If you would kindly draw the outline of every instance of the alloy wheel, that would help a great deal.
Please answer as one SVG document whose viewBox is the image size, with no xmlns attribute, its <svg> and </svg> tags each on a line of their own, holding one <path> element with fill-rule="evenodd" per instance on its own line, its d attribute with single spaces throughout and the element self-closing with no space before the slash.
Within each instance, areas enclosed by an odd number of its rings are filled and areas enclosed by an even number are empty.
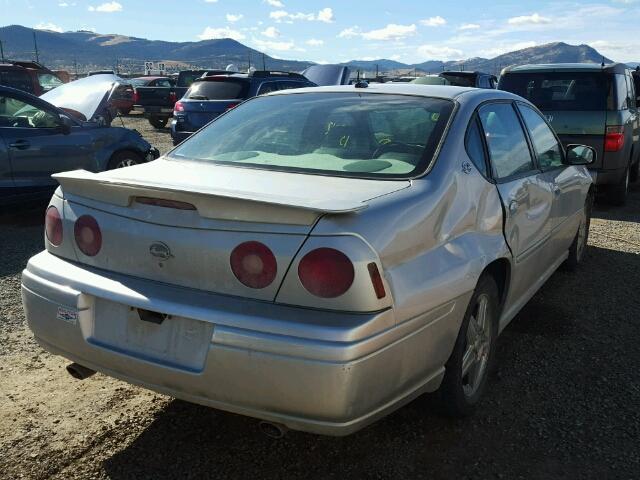
<svg viewBox="0 0 640 480">
<path fill-rule="evenodd" d="M 478 296 L 472 317 L 470 317 L 466 335 L 466 347 L 462 362 L 462 376 L 463 391 L 466 397 L 471 397 L 475 394 L 482 383 L 487 372 L 491 345 L 492 330 L 491 321 L 489 317 L 489 296 L 485 294 Z"/>
</svg>

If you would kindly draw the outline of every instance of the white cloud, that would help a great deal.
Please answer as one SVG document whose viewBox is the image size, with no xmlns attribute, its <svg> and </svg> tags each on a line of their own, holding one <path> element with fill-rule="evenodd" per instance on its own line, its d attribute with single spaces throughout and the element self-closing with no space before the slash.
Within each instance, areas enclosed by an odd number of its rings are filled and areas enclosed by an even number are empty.
<svg viewBox="0 0 640 480">
<path fill-rule="evenodd" d="M 535 14 L 513 17 L 508 19 L 508 24 L 517 26 L 528 25 L 550 24 L 552 21 L 550 18 L 542 16 L 537 13 L 533 13 Z"/>
<path fill-rule="evenodd" d="M 480 53 L 483 57 L 492 58 L 503 54 L 536 46 L 538 44 L 534 41 L 522 41 L 520 42 L 510 42 L 502 43 L 496 46 L 492 46 L 492 48 L 485 49 L 480 51 Z"/>
<path fill-rule="evenodd" d="M 341 31 L 338 35 L 339 38 L 352 38 L 360 35 L 359 27 L 355 26 L 354 27 L 350 27 L 345 29 Z"/>
<path fill-rule="evenodd" d="M 331 23 L 334 21 L 334 17 L 332 9 L 327 7 L 320 10 L 317 14 L 311 13 L 304 13 L 300 12 L 294 13 L 290 13 L 284 10 L 271 11 L 269 17 L 277 22 L 287 21 L 288 22 L 292 22 L 296 20 L 317 21 L 327 23 Z"/>
<path fill-rule="evenodd" d="M 319 39 L 315 39 L 314 38 L 307 40 L 305 43 L 310 46 L 322 46 L 324 43 L 324 41 Z"/>
<path fill-rule="evenodd" d="M 216 3 L 219 1 L 217 0 L 205 0 L 206 3 Z"/>
<path fill-rule="evenodd" d="M 202 40 L 216 39 L 227 38 L 231 38 L 235 40 L 243 40 L 246 36 L 240 32 L 227 27 L 218 28 L 206 27 L 202 33 L 197 37 Z"/>
<path fill-rule="evenodd" d="M 56 32 L 60 33 L 64 32 L 62 28 L 50 22 L 41 22 L 34 27 L 34 28 L 38 30 L 47 30 Z"/>
<path fill-rule="evenodd" d="M 415 34 L 417 29 L 415 24 L 408 25 L 388 24 L 385 28 L 379 29 L 361 33 L 361 35 L 364 39 L 371 40 L 398 40 Z"/>
<path fill-rule="evenodd" d="M 260 33 L 265 36 L 271 38 L 275 38 L 281 35 L 280 34 L 280 33 L 275 27 L 271 26 L 265 29 L 265 30 Z"/>
<path fill-rule="evenodd" d="M 77 5 L 74 1 L 74 3 L 63 2 L 59 2 L 58 5 L 58 6 L 63 8 L 72 6 L 76 6 Z"/>
<path fill-rule="evenodd" d="M 88 6 L 88 10 L 97 12 L 108 13 L 119 12 L 123 10 L 123 8 L 121 4 L 115 1 L 104 3 L 96 7 L 92 6 Z"/>
<path fill-rule="evenodd" d="M 282 2 L 279 0 L 265 0 L 265 4 L 266 3 L 271 6 L 278 8 L 283 8 L 284 6 L 283 2 Z"/>
<path fill-rule="evenodd" d="M 242 14 L 226 14 L 226 17 L 227 21 L 232 23 L 240 20 L 244 17 L 243 16 Z"/>
<path fill-rule="evenodd" d="M 434 16 L 436 17 L 431 17 L 426 19 L 420 20 L 420 24 L 431 27 L 436 27 L 445 25 L 447 23 L 445 19 L 443 17 L 439 16 Z"/>
<path fill-rule="evenodd" d="M 428 60 L 452 60 L 459 59 L 463 57 L 463 51 L 446 46 L 439 46 L 426 44 L 421 46 L 417 50 L 419 54 Z"/>
<path fill-rule="evenodd" d="M 479 24 L 471 23 L 466 23 L 464 24 L 463 24 L 458 27 L 458 30 L 463 30 L 461 31 L 468 30 L 475 30 L 481 28 Z"/>
</svg>

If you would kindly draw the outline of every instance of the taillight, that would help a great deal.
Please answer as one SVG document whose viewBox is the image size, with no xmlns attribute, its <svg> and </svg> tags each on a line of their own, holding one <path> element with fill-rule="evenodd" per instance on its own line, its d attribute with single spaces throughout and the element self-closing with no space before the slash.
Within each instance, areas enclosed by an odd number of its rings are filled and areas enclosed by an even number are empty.
<svg viewBox="0 0 640 480">
<path fill-rule="evenodd" d="M 241 244 L 234 248 L 231 254 L 230 262 L 233 273 L 240 282 L 249 288 L 260 289 L 267 287 L 274 281 L 277 273 L 277 262 L 275 257 L 271 250 L 265 245 L 256 241 L 249 241 Z"/>
<path fill-rule="evenodd" d="M 102 243 L 102 238 L 101 231 L 97 222 L 91 215 L 83 215 L 76 220 L 74 227 L 74 234 L 76 243 L 81 251 L 88 256 L 95 256 L 100 251 Z"/>
<path fill-rule="evenodd" d="M 174 112 L 181 112 L 185 110 L 184 105 L 182 102 L 179 101 L 174 104 Z"/>
<path fill-rule="evenodd" d="M 139 103 L 140 97 L 138 92 L 134 88 L 133 95 L 133 102 L 135 103 Z"/>
<path fill-rule="evenodd" d="M 53 246 L 58 246 L 62 243 L 63 237 L 63 229 L 62 220 L 58 210 L 55 206 L 51 206 L 46 210 L 45 223 L 45 233 L 48 240 Z"/>
<path fill-rule="evenodd" d="M 169 95 L 169 100 L 172 104 L 176 102 L 178 100 L 175 92 L 170 92 Z"/>
<path fill-rule="evenodd" d="M 228 111 L 238 106 L 240 104 L 238 103 L 231 103 L 226 106 L 225 111 Z"/>
<path fill-rule="evenodd" d="M 375 262 L 370 262 L 367 267 L 377 299 L 383 299 L 386 295 L 386 293 L 382 279 L 376 264 Z"/>
<path fill-rule="evenodd" d="M 298 276 L 304 288 L 312 294 L 319 297 L 326 298 L 334 298 L 346 293 L 353 283 L 355 273 L 353 265 L 350 259 L 343 253 L 337 250 L 330 248 L 318 248 L 308 253 L 303 257 L 298 266 Z"/>
<path fill-rule="evenodd" d="M 608 126 L 606 129 L 605 141 L 604 150 L 608 152 L 615 152 L 619 151 L 623 148 L 625 140 L 624 135 L 624 126 Z"/>
</svg>

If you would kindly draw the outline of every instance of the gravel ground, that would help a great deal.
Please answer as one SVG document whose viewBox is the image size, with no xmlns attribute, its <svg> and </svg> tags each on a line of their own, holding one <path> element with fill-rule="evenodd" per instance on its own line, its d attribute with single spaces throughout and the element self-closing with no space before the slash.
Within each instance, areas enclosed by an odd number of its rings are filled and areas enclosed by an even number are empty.
<svg viewBox="0 0 640 480">
<path fill-rule="evenodd" d="M 260 433 L 255 420 L 200 407 L 137 388 L 99 374 L 81 383 L 64 373 L 65 360 L 49 355 L 36 345 L 26 327 L 21 305 L 19 274 L 29 257 L 42 249 L 41 210 L 0 219 L 0 423 L 0 478 L 66 479 L 85 478 L 287 478 L 405 478 L 640 479 L 640 381 L 640 331 L 638 327 L 640 272 L 640 188 L 636 186 L 625 208 L 596 207 L 586 261 L 575 274 L 559 270 L 505 330 L 499 341 L 497 370 L 491 380 L 487 397 L 474 417 L 462 420 L 449 420 L 436 414 L 433 396 L 422 397 L 379 422 L 348 438 L 331 438 L 291 432 L 282 440 L 271 440 Z M 164 152 L 171 147 L 167 131 L 154 131 L 141 118 L 126 118 L 126 125 L 137 128 Z"/>
</svg>

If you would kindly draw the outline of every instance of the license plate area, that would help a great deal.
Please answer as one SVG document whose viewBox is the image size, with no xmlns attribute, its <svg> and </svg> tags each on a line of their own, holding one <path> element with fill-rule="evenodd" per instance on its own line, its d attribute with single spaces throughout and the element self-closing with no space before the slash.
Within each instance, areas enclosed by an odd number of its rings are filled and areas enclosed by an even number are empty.
<svg viewBox="0 0 640 480">
<path fill-rule="evenodd" d="M 135 308 L 102 299 L 96 298 L 94 311 L 92 332 L 87 341 L 95 345 L 136 358 L 166 366 L 196 372 L 203 370 L 214 328 L 213 324 L 196 320 L 149 310 Z"/>
</svg>

